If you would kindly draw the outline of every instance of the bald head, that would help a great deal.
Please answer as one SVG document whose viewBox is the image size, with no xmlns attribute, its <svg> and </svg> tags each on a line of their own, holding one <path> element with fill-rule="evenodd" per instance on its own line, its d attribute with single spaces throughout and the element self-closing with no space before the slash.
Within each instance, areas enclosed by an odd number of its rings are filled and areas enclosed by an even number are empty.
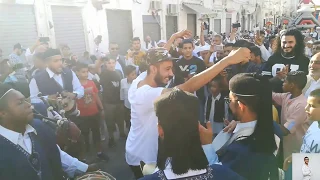
<svg viewBox="0 0 320 180">
<path fill-rule="evenodd" d="M 320 52 L 318 53 L 317 53 L 313 56 L 312 57 L 310 60 L 309 67 L 309 75 L 313 77 L 316 81 L 317 80 L 320 78 Z"/>
</svg>

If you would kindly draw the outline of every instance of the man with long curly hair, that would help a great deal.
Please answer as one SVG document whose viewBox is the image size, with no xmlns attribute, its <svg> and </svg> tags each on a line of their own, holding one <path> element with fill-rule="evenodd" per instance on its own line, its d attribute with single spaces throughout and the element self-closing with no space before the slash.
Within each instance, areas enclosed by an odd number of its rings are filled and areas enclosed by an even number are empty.
<svg viewBox="0 0 320 180">
<path fill-rule="evenodd" d="M 308 71 L 309 58 L 304 55 L 304 50 L 305 48 L 303 36 L 299 30 L 295 29 L 291 29 L 280 32 L 280 37 L 277 44 L 278 44 L 276 49 L 274 53 L 268 60 L 262 74 L 274 77 L 272 80 L 274 86 L 273 89 L 276 92 L 282 92 L 282 83 L 284 79 L 287 72 L 294 71 L 304 71 L 307 75 Z"/>
</svg>

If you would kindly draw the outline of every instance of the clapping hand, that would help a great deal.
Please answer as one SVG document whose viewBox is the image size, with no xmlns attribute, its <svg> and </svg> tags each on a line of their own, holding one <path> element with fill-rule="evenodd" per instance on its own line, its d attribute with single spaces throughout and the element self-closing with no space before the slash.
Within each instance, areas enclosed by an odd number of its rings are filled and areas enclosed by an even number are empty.
<svg viewBox="0 0 320 180">
<path fill-rule="evenodd" d="M 279 79 L 285 79 L 289 71 L 289 65 L 286 65 L 282 70 L 277 72 L 276 75 Z"/>
</svg>

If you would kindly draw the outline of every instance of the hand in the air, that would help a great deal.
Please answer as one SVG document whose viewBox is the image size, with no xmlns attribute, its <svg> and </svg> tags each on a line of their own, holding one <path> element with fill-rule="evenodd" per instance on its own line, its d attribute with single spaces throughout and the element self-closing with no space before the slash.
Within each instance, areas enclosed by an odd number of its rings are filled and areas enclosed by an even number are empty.
<svg viewBox="0 0 320 180">
<path fill-rule="evenodd" d="M 242 47 L 236 50 L 231 51 L 229 55 L 226 57 L 230 57 L 229 58 L 225 58 L 225 60 L 227 60 L 229 65 L 237 64 L 242 63 L 246 64 L 245 63 L 249 62 L 251 55 L 251 51 L 247 48 Z"/>
<path fill-rule="evenodd" d="M 226 123 L 227 119 L 226 121 L 225 119 L 225 124 L 229 124 L 222 130 L 225 132 L 232 133 L 236 127 L 237 123 L 235 120 L 232 120 L 232 121 L 228 123 L 227 121 Z"/>
<path fill-rule="evenodd" d="M 204 145 L 211 144 L 213 140 L 213 134 L 212 127 L 210 122 L 209 120 L 206 124 L 206 127 L 208 128 L 203 127 L 199 122 L 199 128 L 200 138 L 202 145 Z"/>
<path fill-rule="evenodd" d="M 188 30 L 183 30 L 181 31 L 176 33 L 173 35 L 177 38 L 188 38 L 192 37 L 192 32 Z"/>
</svg>

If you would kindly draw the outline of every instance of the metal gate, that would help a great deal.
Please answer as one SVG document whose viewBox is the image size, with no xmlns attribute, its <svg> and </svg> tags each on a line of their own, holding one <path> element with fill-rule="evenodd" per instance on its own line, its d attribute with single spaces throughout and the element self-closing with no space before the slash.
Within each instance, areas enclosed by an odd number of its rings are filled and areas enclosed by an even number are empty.
<svg viewBox="0 0 320 180">
<path fill-rule="evenodd" d="M 197 35 L 196 26 L 196 22 L 197 24 L 196 19 L 196 14 L 187 14 L 187 29 L 191 31 L 193 36 L 193 37 Z"/>
<path fill-rule="evenodd" d="M 36 41 L 38 36 L 37 31 L 36 19 L 35 18 L 33 6 L 29 5 L 9 5 L 1 4 L 0 7 L 0 47 L 3 51 L 3 56 L 9 55 L 13 50 L 14 44 L 19 43 L 26 48 L 32 46 Z"/>
<path fill-rule="evenodd" d="M 161 34 L 160 27 L 158 23 L 160 22 L 160 18 L 159 16 L 155 16 L 155 18 L 151 15 L 143 15 L 143 31 L 144 37 L 148 36 L 148 35 L 150 36 L 152 40 L 159 41 L 161 38 Z"/>
<path fill-rule="evenodd" d="M 109 42 L 115 42 L 119 44 L 119 48 L 120 48 L 119 52 L 124 55 L 128 52 L 127 51 L 131 46 L 131 41 L 133 37 L 132 26 L 132 20 L 131 11 L 129 10 L 106 10 L 107 18 L 108 34 L 109 38 Z"/>
<path fill-rule="evenodd" d="M 58 48 L 60 44 L 66 44 L 69 46 L 72 53 L 78 56 L 82 56 L 83 54 L 86 50 L 86 46 L 84 30 L 84 26 L 82 16 L 82 9 L 77 7 L 54 6 L 51 6 L 52 12 L 53 23 L 55 34 L 56 44 Z"/>
<path fill-rule="evenodd" d="M 214 31 L 219 34 L 221 33 L 221 19 L 214 19 Z"/>
<path fill-rule="evenodd" d="M 167 40 L 169 40 L 172 34 L 173 34 L 178 31 L 177 22 L 177 16 L 166 16 L 166 32 Z"/>
</svg>

